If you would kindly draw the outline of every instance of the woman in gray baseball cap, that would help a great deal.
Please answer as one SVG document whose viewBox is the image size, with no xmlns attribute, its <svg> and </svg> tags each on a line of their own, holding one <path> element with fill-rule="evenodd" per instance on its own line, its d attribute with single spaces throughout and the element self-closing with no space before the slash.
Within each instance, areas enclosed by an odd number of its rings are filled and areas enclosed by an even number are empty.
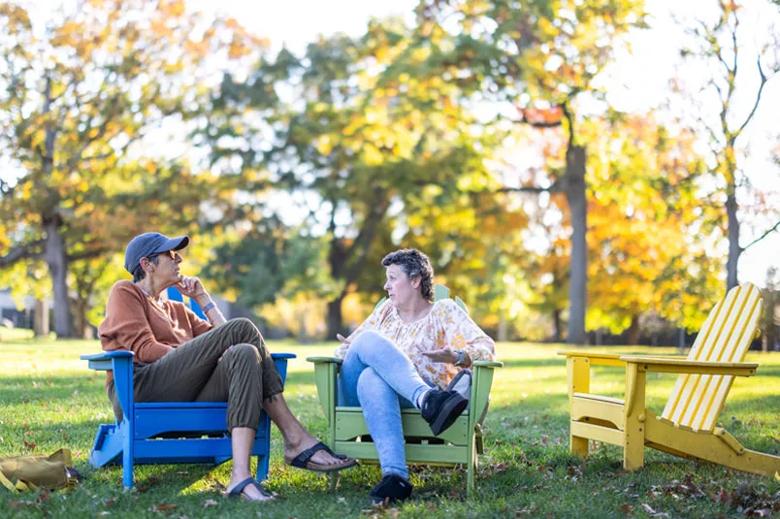
<svg viewBox="0 0 780 519">
<path fill-rule="evenodd" d="M 190 244 L 187 236 L 170 238 L 155 231 L 135 236 L 125 250 L 125 268 L 133 277 L 133 281 L 121 280 L 112 287 L 107 304 L 105 319 L 98 328 L 103 350 L 127 349 L 134 352 L 134 394 L 136 401 L 228 401 L 228 427 L 231 432 L 233 467 L 226 494 L 257 501 L 269 500 L 273 497 L 250 474 L 249 465 L 250 451 L 262 409 L 280 429 L 284 440 L 285 461 L 292 466 L 319 472 L 332 472 L 356 465 L 354 460 L 334 453 L 309 433 L 290 411 L 282 395 L 283 385 L 259 330 L 246 318 L 226 320 L 198 278 L 182 276 L 180 270 L 182 258 L 178 251 Z M 161 298 L 162 291 L 175 285 L 184 295 L 194 299 L 203 310 L 208 320 L 201 319 L 182 303 Z M 110 371 L 106 389 L 118 418 L 121 414 Z"/>
</svg>

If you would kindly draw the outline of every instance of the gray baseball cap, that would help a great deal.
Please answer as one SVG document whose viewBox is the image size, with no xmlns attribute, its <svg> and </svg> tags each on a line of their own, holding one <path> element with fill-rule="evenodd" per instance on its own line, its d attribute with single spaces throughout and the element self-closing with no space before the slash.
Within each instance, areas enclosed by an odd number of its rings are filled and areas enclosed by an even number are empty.
<svg viewBox="0 0 780 519">
<path fill-rule="evenodd" d="M 131 274 L 139 267 L 141 259 L 172 250 L 176 251 L 185 248 L 189 243 L 189 237 L 185 236 L 174 237 L 172 238 L 156 232 L 148 232 L 136 236 L 129 242 L 126 248 L 124 268 Z"/>
</svg>

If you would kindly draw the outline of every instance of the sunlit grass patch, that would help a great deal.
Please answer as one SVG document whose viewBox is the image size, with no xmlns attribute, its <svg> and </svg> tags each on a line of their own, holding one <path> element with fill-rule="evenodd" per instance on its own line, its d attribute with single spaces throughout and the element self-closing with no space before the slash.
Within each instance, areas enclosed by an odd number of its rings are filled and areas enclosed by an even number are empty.
<svg viewBox="0 0 780 519">
<path fill-rule="evenodd" d="M 367 493 L 379 478 L 378 466 L 366 465 L 344 472 L 334 493 L 326 477 L 286 466 L 283 461 L 281 437 L 274 431 L 269 489 L 279 494 L 279 500 L 262 506 L 221 497 L 231 466 L 185 465 L 139 466 L 136 471 L 137 490 L 127 493 L 121 489 L 121 468 L 92 469 L 86 462 L 97 424 L 111 421 L 112 413 L 104 392 L 104 374 L 89 371 L 77 356 L 100 350 L 97 341 L 55 341 L 26 339 L 0 341 L 0 456 L 49 453 L 63 446 L 72 449 L 78 469 L 88 478 L 74 491 L 40 494 L 12 495 L 0 489 L 0 511 L 11 516 L 131 516 L 214 517 L 261 514 L 265 517 L 353 517 L 370 514 L 409 517 L 613 517 L 667 514 L 671 517 L 743 516 L 739 503 L 745 499 L 773 503 L 780 501 L 780 484 L 772 479 L 746 475 L 716 466 L 646 450 L 647 466 L 637 473 L 625 473 L 621 467 L 621 451 L 614 446 L 597 446 L 585 464 L 568 453 L 568 407 L 564 359 L 555 354 L 565 345 L 500 344 L 497 353 L 506 366 L 497 371 L 486 424 L 486 453 L 480 460 L 475 498 L 464 498 L 465 471 L 457 468 L 413 467 L 411 477 L 415 490 L 414 499 L 395 510 L 368 512 Z M 757 376 L 737 379 L 719 421 L 747 447 L 773 453 L 780 451 L 780 354 L 750 353 L 748 360 L 761 364 Z M 311 365 L 305 361 L 306 356 L 331 354 L 334 344 L 301 346 L 285 342 L 270 343 L 271 350 L 295 352 L 299 357 L 291 361 L 285 394 L 295 414 L 318 436 L 324 437 L 327 428 L 316 394 Z M 625 378 L 620 368 L 594 368 L 592 390 L 621 397 Z M 652 374 L 648 378 L 648 403 L 657 412 L 663 407 L 675 377 Z M 635 348 L 601 348 L 605 351 L 649 351 Z"/>
</svg>

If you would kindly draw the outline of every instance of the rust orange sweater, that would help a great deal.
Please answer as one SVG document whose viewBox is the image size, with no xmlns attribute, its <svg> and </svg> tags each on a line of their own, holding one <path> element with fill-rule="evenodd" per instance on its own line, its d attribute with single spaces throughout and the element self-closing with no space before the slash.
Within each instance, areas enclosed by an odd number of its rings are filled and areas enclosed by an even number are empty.
<svg viewBox="0 0 780 519">
<path fill-rule="evenodd" d="M 211 329 L 213 325 L 197 316 L 181 302 L 168 301 L 156 302 L 136 285 L 127 279 L 114 284 L 110 292 L 106 309 L 106 315 L 98 330 L 103 350 L 108 351 L 123 349 L 135 352 L 134 362 L 146 364 L 154 362 L 178 346 Z M 109 370 L 107 383 L 111 382 L 113 375 Z"/>
</svg>

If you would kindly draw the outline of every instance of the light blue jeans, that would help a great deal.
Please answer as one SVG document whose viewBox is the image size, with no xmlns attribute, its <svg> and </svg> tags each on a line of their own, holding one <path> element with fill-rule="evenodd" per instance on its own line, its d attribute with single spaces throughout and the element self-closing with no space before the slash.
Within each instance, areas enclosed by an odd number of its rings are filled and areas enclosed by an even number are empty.
<svg viewBox="0 0 780 519">
<path fill-rule="evenodd" d="M 339 381 L 339 406 L 361 406 L 366 424 L 378 454 L 382 475 L 394 474 L 409 479 L 405 456 L 401 416 L 401 408 L 417 407 L 413 404 L 421 393 L 431 387 L 421 378 L 409 358 L 393 343 L 379 333 L 368 331 L 359 335 L 351 344 L 342 363 Z"/>
</svg>

